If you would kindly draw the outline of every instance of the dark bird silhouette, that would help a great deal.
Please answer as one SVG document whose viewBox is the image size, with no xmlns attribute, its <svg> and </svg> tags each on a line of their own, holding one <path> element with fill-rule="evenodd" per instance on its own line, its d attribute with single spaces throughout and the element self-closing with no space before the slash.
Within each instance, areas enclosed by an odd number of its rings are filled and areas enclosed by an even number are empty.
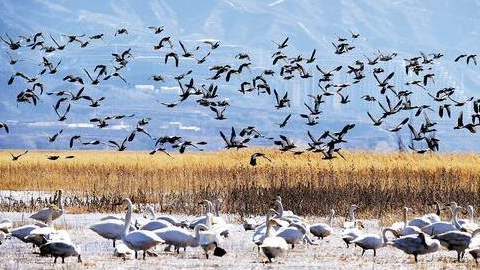
<svg viewBox="0 0 480 270">
<path fill-rule="evenodd" d="M 204 41 L 203 43 L 210 45 L 211 50 L 214 50 L 218 48 L 220 44 L 218 41 Z"/>
<path fill-rule="evenodd" d="M 6 133 L 9 133 L 9 127 L 6 123 L 0 122 L 0 129 L 4 129 Z"/>
<path fill-rule="evenodd" d="M 219 120 L 223 120 L 227 119 L 224 115 L 224 114 L 226 107 L 222 107 L 224 108 L 222 109 L 221 110 L 216 108 L 217 107 L 210 106 L 210 108 L 214 113 L 215 111 L 216 115 L 215 119 Z"/>
<path fill-rule="evenodd" d="M 280 128 L 281 128 L 285 127 L 289 119 L 291 118 L 292 114 L 289 114 L 282 122 L 278 124 Z"/>
<path fill-rule="evenodd" d="M 165 55 L 165 64 L 167 64 L 168 60 L 169 57 L 173 57 L 175 61 L 175 66 L 178 67 L 179 61 L 178 55 L 174 52 L 171 52 Z"/>
<path fill-rule="evenodd" d="M 87 75 L 91 81 L 92 86 L 93 85 L 95 85 L 99 84 L 98 76 L 94 79 L 86 69 L 84 67 L 84 71 Z"/>
<path fill-rule="evenodd" d="M 387 130 L 391 132 L 396 132 L 402 129 L 402 128 L 409 120 L 409 118 L 406 118 L 401 121 L 403 122 L 401 122 L 397 125 L 389 129 Z"/>
<path fill-rule="evenodd" d="M 126 143 L 129 136 L 127 136 L 121 143 L 117 143 L 117 142 L 113 140 L 111 140 L 107 141 L 112 145 L 109 146 L 113 146 L 118 148 L 116 149 L 119 151 L 124 151 L 126 148 Z"/>
<path fill-rule="evenodd" d="M 234 127 L 232 127 L 231 132 L 230 138 L 228 139 L 222 131 L 219 132 L 226 145 L 225 148 L 229 149 L 232 148 L 236 148 L 237 150 L 241 148 L 245 148 L 247 147 L 246 143 L 250 141 L 250 138 L 237 138 L 236 133 Z"/>
<path fill-rule="evenodd" d="M 52 35 L 50 35 L 50 37 L 57 47 L 56 49 L 62 51 L 60 50 L 64 50 L 66 46 L 66 44 L 61 45 L 56 41 Z"/>
<path fill-rule="evenodd" d="M 289 39 L 289 37 L 287 37 L 282 43 L 278 43 L 272 40 L 273 43 L 277 45 L 277 49 L 280 50 L 287 47 L 288 46 L 287 43 Z"/>
<path fill-rule="evenodd" d="M 120 35 L 125 35 L 129 34 L 126 28 L 121 28 L 116 31 L 115 36 Z"/>
<path fill-rule="evenodd" d="M 82 144 L 81 137 L 80 135 L 75 135 L 71 137 L 70 140 L 69 144 L 70 148 L 73 148 L 75 140 L 76 141 L 77 141 L 81 144 Z"/>
<path fill-rule="evenodd" d="M 279 150 L 283 152 L 292 150 L 292 149 L 296 148 L 296 146 L 292 140 L 287 137 L 283 135 L 279 135 L 280 139 L 281 140 L 275 141 L 274 140 L 274 144 L 280 146 L 280 148 Z"/>
<path fill-rule="evenodd" d="M 55 141 L 60 134 L 62 134 L 63 130 L 62 128 L 60 131 L 56 133 L 52 136 L 50 137 L 49 135 L 48 140 L 50 143 L 51 143 Z"/>
<path fill-rule="evenodd" d="M 13 41 L 6 33 L 6 37 L 8 40 L 9 41 L 5 40 L 1 35 L 0 38 L 1 40 L 8 45 L 11 50 L 16 50 L 20 48 L 20 46 L 21 48 L 20 41 Z"/>
<path fill-rule="evenodd" d="M 248 163 L 252 166 L 256 166 L 257 164 L 257 158 L 262 157 L 269 161 L 269 162 L 273 162 L 263 153 L 261 153 L 257 152 L 257 153 L 252 154 L 250 158 L 250 163 Z"/>
<path fill-rule="evenodd" d="M 66 116 L 70 110 L 71 104 L 68 104 L 68 105 L 64 113 L 62 114 L 59 113 L 57 108 L 54 105 L 53 107 L 58 117 L 58 121 L 64 121 L 68 118 Z"/>
<path fill-rule="evenodd" d="M 157 27 L 153 26 L 150 26 L 146 28 L 150 29 L 154 31 L 154 34 L 159 34 L 163 32 L 164 30 L 164 26 Z"/>
<path fill-rule="evenodd" d="M 18 155 L 15 155 L 10 152 L 9 152 L 12 158 L 12 161 L 16 161 L 21 157 L 25 155 L 29 152 L 27 149 L 26 151 Z"/>
</svg>

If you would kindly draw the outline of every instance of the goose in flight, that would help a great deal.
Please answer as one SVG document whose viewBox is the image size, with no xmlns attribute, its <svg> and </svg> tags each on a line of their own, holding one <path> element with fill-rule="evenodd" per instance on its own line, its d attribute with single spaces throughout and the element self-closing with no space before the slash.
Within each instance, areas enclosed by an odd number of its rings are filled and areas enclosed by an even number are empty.
<svg viewBox="0 0 480 270">
<path fill-rule="evenodd" d="M 21 157 L 27 154 L 28 152 L 28 150 L 26 150 L 26 151 L 18 155 L 14 155 L 10 152 L 9 152 L 12 158 L 12 161 L 16 161 Z"/>
<path fill-rule="evenodd" d="M 248 163 L 252 166 L 256 166 L 257 164 L 257 158 L 262 157 L 270 162 L 272 162 L 271 159 L 269 159 L 264 153 L 260 153 L 259 152 L 252 154 L 250 158 L 250 163 Z"/>
</svg>

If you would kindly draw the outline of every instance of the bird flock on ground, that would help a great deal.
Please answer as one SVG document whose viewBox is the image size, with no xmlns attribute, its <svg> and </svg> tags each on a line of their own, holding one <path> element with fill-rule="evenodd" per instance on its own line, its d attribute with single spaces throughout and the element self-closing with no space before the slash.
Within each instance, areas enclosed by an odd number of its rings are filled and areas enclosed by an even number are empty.
<svg viewBox="0 0 480 270">
<path fill-rule="evenodd" d="M 206 41 L 192 45 L 173 38 L 165 34 L 163 26 L 153 27 L 147 28 L 159 41 L 151 46 L 151 50 L 164 57 L 163 64 L 175 71 L 184 63 L 195 61 L 197 65 L 209 65 L 207 77 L 196 76 L 193 68 L 175 76 L 167 76 L 163 74 L 149 74 L 149 79 L 161 84 L 171 79 L 180 88 L 178 100 L 160 102 L 171 110 L 192 99 L 219 121 L 227 119 L 231 101 L 219 84 L 224 83 L 237 84 L 240 92 L 245 95 L 256 95 L 260 98 L 271 98 L 273 93 L 276 111 L 288 111 L 292 100 L 289 92 L 272 87 L 272 80 L 300 80 L 318 77 L 318 89 L 308 96 L 309 102 L 304 103 L 305 111 L 298 115 L 308 127 L 319 125 L 323 104 L 329 99 L 342 105 L 351 103 L 349 88 L 359 84 L 368 77 L 375 79 L 377 89 L 363 89 L 360 102 L 377 103 L 379 112 L 365 112 L 374 125 L 396 134 L 407 125 L 412 138 L 408 148 L 417 153 L 435 152 L 439 150 L 439 140 L 436 136 L 436 122 L 429 117 L 435 113 L 441 118 L 452 118 L 454 108 L 459 112 L 454 129 L 464 129 L 474 134 L 480 122 L 480 99 L 473 97 L 460 100 L 456 96 L 457 90 L 454 86 L 436 89 L 434 66 L 445 56 L 441 53 L 424 53 L 404 59 L 405 73 L 410 80 L 401 85 L 394 85 L 395 72 L 388 72 L 384 64 L 398 57 L 397 53 L 381 52 L 352 61 L 351 65 L 334 67 L 320 66 L 315 50 L 307 57 L 286 52 L 290 41 L 288 37 L 280 42 L 273 41 L 275 47 L 271 59 L 272 67 L 259 70 L 251 68 L 253 62 L 249 54 L 240 51 L 230 63 L 210 64 L 209 59 L 220 46 L 220 41 Z M 41 32 L 12 39 L 8 34 L 0 37 L 8 49 L 9 65 L 16 65 L 23 60 L 17 52 L 23 50 L 37 50 L 41 52 L 40 69 L 36 74 L 26 74 L 19 70 L 12 74 L 7 84 L 11 86 L 27 86 L 16 97 L 17 103 L 24 103 L 36 106 L 43 95 L 53 96 L 58 100 L 51 106 L 59 121 L 67 121 L 70 111 L 80 102 L 85 102 L 93 110 L 100 106 L 108 106 L 108 100 L 101 94 L 94 91 L 96 86 L 115 79 L 127 84 L 126 68 L 135 58 L 135 51 L 131 48 L 121 52 L 111 53 L 111 63 L 99 63 L 93 67 L 82 67 L 83 74 L 62 74 L 62 61 L 60 51 L 65 51 L 74 46 L 82 48 L 93 46 L 109 38 L 117 40 L 130 33 L 126 28 L 120 28 L 110 37 L 106 34 L 69 34 L 56 37 Z M 340 130 L 327 130 L 318 136 L 307 130 L 308 147 L 302 148 L 286 135 L 279 134 L 277 139 L 260 132 L 261 128 L 256 126 L 238 127 L 232 126 L 230 132 L 220 129 L 219 134 L 227 149 L 238 149 L 248 147 L 248 143 L 257 140 L 271 141 L 282 151 L 300 155 L 306 151 L 321 153 L 323 159 L 343 158 L 340 145 L 347 142 L 344 137 L 355 128 L 355 123 L 348 123 Z M 151 117 L 144 117 L 123 137 L 104 140 L 85 138 L 80 133 L 69 138 L 69 148 L 104 145 L 120 151 L 125 151 L 137 136 L 146 136 L 152 139 L 151 155 L 160 152 L 170 155 L 166 150 L 177 149 L 183 154 L 189 147 L 200 151 L 207 142 L 181 137 L 174 134 L 152 135 L 148 130 Z M 347 55 L 356 49 L 360 34 L 350 31 L 351 38 L 339 37 L 334 41 L 332 50 L 335 55 Z M 117 120 L 135 118 L 136 114 L 115 114 L 94 117 L 87 120 L 101 129 L 107 127 Z M 42 80 L 47 76 L 55 76 L 70 84 L 69 89 L 55 89 L 48 91 Z M 453 60 L 459 64 L 477 65 L 475 54 L 462 54 Z M 283 115 L 279 114 L 278 129 L 282 131 L 296 115 L 290 112 Z M 414 96 L 426 93 L 435 105 L 414 103 Z M 253 153 L 249 164 L 256 165 L 258 157 L 267 157 L 262 153 Z M 62 135 L 63 129 L 48 137 L 48 143 L 52 143 Z M 333 83 L 343 70 L 349 81 Z M 7 133 L 13 132 L 6 122 L 0 122 L 0 129 Z M 51 160 L 75 157 L 53 154 L 46 157 Z M 19 154 L 11 154 L 13 162 L 20 159 L 26 152 Z M 473 112 L 464 117 L 464 111 Z"/>
<path fill-rule="evenodd" d="M 285 255 L 289 249 L 294 249 L 296 245 L 317 246 L 324 238 L 339 237 L 345 242 L 347 250 L 353 245 L 362 249 L 361 256 L 368 250 L 372 250 L 375 258 L 378 249 L 390 246 L 398 249 L 409 255 L 413 255 L 415 262 L 418 262 L 418 256 L 438 252 L 442 247 L 450 251 L 456 251 L 458 263 L 464 258 L 465 252 L 469 252 L 476 262 L 480 255 L 480 237 L 475 236 L 480 232 L 480 226 L 475 223 L 473 206 L 469 205 L 466 210 L 453 201 L 442 207 L 439 202 L 433 202 L 428 205 L 435 208 L 434 212 L 408 219 L 408 214 L 416 212 L 408 207 L 404 207 L 403 221 L 396 222 L 376 233 L 365 230 L 364 222 L 354 217 L 358 206 L 351 204 L 342 226 L 334 226 L 333 221 L 337 213 L 332 209 L 326 223 L 309 224 L 305 219 L 284 208 L 281 196 L 275 196 L 268 208 L 264 222 L 254 218 L 245 218 L 243 224 L 244 231 L 251 231 L 252 245 L 271 262 Z M 104 216 L 97 222 L 87 227 L 94 233 L 113 242 L 113 255 L 125 259 L 133 257 L 137 259 L 140 252 L 144 260 L 148 256 L 158 256 L 161 251 L 156 246 L 165 245 L 164 252 L 171 252 L 180 253 L 182 248 L 185 253 L 187 248 L 200 248 L 206 259 L 211 255 L 222 257 L 229 252 L 225 247 L 230 235 L 239 232 L 220 215 L 222 200 L 217 199 L 212 202 L 206 199 L 198 203 L 202 211 L 201 215 L 190 220 L 181 220 L 169 215 L 157 215 L 153 207 L 148 205 L 141 205 L 147 215 L 133 217 L 134 206 L 130 200 L 126 198 L 114 205 L 127 207 L 125 216 L 113 215 Z M 82 263 L 80 248 L 75 245 L 67 231 L 53 228 L 52 222 L 62 216 L 65 212 L 62 200 L 62 190 L 58 190 L 54 197 L 55 203 L 33 214 L 30 218 L 39 222 L 15 227 L 10 219 L 0 220 L 0 244 L 14 237 L 23 242 L 33 244 L 34 249 L 38 248 L 41 256 L 54 256 L 54 263 L 60 257 L 64 263 L 66 257 L 74 256 Z M 467 219 L 459 219 L 459 213 L 469 214 Z"/>
</svg>

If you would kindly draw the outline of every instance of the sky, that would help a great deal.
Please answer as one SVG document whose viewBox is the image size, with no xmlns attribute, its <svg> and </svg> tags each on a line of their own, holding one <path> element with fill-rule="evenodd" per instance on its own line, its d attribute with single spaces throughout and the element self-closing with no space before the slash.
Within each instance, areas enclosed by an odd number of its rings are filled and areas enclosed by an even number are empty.
<svg viewBox="0 0 480 270">
<path fill-rule="evenodd" d="M 326 99 L 317 126 L 307 126 L 299 114 L 307 112 L 304 102 L 312 102 L 306 95 L 319 93 L 318 83 L 319 75 L 315 64 L 327 70 L 343 64 L 344 68 L 332 81 L 338 84 L 352 81 L 352 76 L 346 73 L 346 67 L 358 60 L 366 61 L 365 55 L 372 57 L 380 51 L 386 54 L 395 52 L 399 55 L 392 61 L 379 65 L 386 70 L 379 78 L 395 71 L 392 81 L 397 89 L 413 91 L 412 103 L 431 105 L 434 111 L 426 111 L 432 121 L 438 122 L 436 136 L 440 141 L 440 151 L 480 151 L 477 135 L 464 130 L 454 130 L 457 116 L 462 109 L 467 117 L 472 111 L 471 105 L 452 109 L 452 119 L 441 119 L 438 115 L 438 104 L 427 95 L 446 87 L 456 87 L 454 99 L 479 98 L 479 67 L 453 61 L 462 53 L 474 54 L 480 42 L 480 1 L 416 1 L 412 0 L 394 1 L 385 0 L 365 1 L 295 1 L 291 0 L 263 1 L 248 0 L 242 1 L 219 0 L 197 1 L 129 1 L 123 0 L 87 1 L 14 1 L 0 0 L 0 35 L 14 37 L 42 32 L 50 45 L 49 33 L 62 44 L 68 40 L 61 35 L 85 34 L 89 37 L 103 32 L 105 39 L 92 41 L 85 49 L 72 42 L 65 51 L 48 53 L 28 48 L 10 52 L 4 42 L 0 46 L 0 122 L 6 122 L 11 128 L 10 134 L 0 131 L 0 148 L 67 149 L 70 136 L 79 135 L 86 140 L 121 141 L 134 129 L 138 120 L 144 117 L 152 119 L 146 128 L 152 136 L 179 135 L 192 140 L 209 142 L 205 149 L 214 150 L 224 146 L 218 131 L 228 133 L 233 125 L 237 129 L 252 125 L 267 136 L 276 138 L 283 133 L 303 147 L 308 141 L 307 130 L 319 136 L 326 130 L 339 131 L 345 124 L 356 124 L 341 148 L 387 150 L 396 149 L 399 136 L 407 145 L 411 135 L 406 127 L 397 133 L 386 131 L 408 116 L 412 125 L 418 127 L 423 120 L 423 115 L 416 117 L 409 111 L 387 119 L 381 127 L 374 127 L 365 112 L 378 116 L 382 112 L 376 102 L 365 102 L 360 97 L 367 94 L 374 95 L 384 103 L 368 66 L 365 80 L 344 90 L 352 101 L 345 105 L 339 104 L 339 97 Z M 287 81 L 278 77 L 268 78 L 269 84 L 280 93 L 288 92 L 291 102 L 291 108 L 276 110 L 274 95 L 241 94 L 238 90 L 242 81 L 250 80 L 265 69 L 273 69 L 278 73 L 278 66 L 273 67 L 271 57 L 276 48 L 272 40 L 279 42 L 289 37 L 285 54 L 292 57 L 300 54 L 306 57 L 316 48 L 316 62 L 305 67 L 314 77 L 307 79 L 295 78 Z M 90 108 L 85 101 L 72 104 L 67 121 L 59 122 L 52 106 L 58 98 L 44 93 L 65 90 L 77 92 L 81 86 L 62 81 L 67 74 L 78 75 L 89 81 L 83 69 L 92 70 L 98 64 L 106 64 L 111 70 L 114 64 L 111 54 L 120 52 L 132 48 L 132 58 L 122 73 L 128 84 L 114 78 L 94 86 L 86 83 L 84 93 L 97 98 L 106 97 L 99 108 Z M 219 99 L 227 99 L 231 105 L 226 110 L 227 119 L 219 121 L 208 107 L 201 106 L 192 97 L 171 110 L 160 103 L 177 101 L 179 88 L 173 77 L 192 69 L 185 82 L 192 76 L 198 85 L 215 83 L 219 90 Z M 46 86 L 37 106 L 16 101 L 17 94 L 28 87 L 27 83 L 16 79 L 13 85 L 7 85 L 10 76 L 18 71 L 33 75 L 41 70 L 40 62 L 43 56 L 55 63 L 61 60 L 58 74 L 41 76 L 39 80 Z M 427 90 L 403 85 L 417 77 L 405 74 L 403 59 L 418 56 L 420 52 L 446 54 L 437 60 L 431 72 L 436 74 L 435 81 Z M 164 56 L 169 50 L 154 51 L 152 47 L 164 36 L 171 36 L 175 51 L 180 51 L 179 39 L 191 50 L 200 45 L 197 56 L 205 56 L 210 50 L 203 40 L 218 40 L 220 47 L 213 51 L 204 64 L 199 65 L 192 59 L 181 58 L 179 68 L 164 63 Z M 238 66 L 241 62 L 233 57 L 241 52 L 250 54 L 252 67 L 227 83 L 224 78 L 214 82 L 208 79 L 213 73 L 207 69 L 215 64 Z M 98 129 L 89 119 L 114 114 L 135 114 L 135 117 L 112 121 L 109 127 Z M 332 44 L 339 37 L 348 38 L 356 46 L 354 50 L 344 55 L 335 55 Z M 138 150 L 151 150 L 155 141 L 141 134 L 127 148 Z M 251 141 L 248 145 L 271 146 L 271 140 L 260 139 Z M 77 147 L 77 149 L 111 149 L 107 144 Z M 279 129 L 278 124 L 291 112 L 292 118 L 285 128 Z M 164 32 L 155 36 L 148 26 L 164 26 Z M 7 51 L 22 62 L 9 66 Z M 166 78 L 165 82 L 155 82 L 149 78 L 158 73 Z M 116 29 L 127 28 L 129 35 L 114 36 Z M 64 130 L 53 144 L 47 138 L 60 130 Z M 360 34 L 359 39 L 351 40 L 350 30 Z"/>
</svg>

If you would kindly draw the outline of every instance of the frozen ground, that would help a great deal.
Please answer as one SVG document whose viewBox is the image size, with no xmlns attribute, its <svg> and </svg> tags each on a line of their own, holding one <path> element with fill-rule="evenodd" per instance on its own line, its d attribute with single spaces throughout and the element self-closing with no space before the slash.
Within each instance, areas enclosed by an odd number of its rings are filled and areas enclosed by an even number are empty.
<svg viewBox="0 0 480 270">
<path fill-rule="evenodd" d="M 67 258 L 65 264 L 53 265 L 53 258 L 41 257 L 33 253 L 33 249 L 17 239 L 6 240 L 0 247 L 0 269 L 146 269 L 290 269 L 383 269 L 467 269 L 475 266 L 472 258 L 467 254 L 463 263 L 455 263 L 456 253 L 443 250 L 432 255 L 422 256 L 418 265 L 413 264 L 413 259 L 400 251 L 388 246 L 377 251 L 377 257 L 373 258 L 371 252 L 367 252 L 365 257 L 360 257 L 361 249 L 347 248 L 339 236 L 340 229 L 335 225 L 335 235 L 318 242 L 318 246 L 311 246 L 297 245 L 294 250 L 289 250 L 286 256 L 271 264 L 266 264 L 264 258 L 258 254 L 251 240 L 252 232 L 245 232 L 237 219 L 233 216 L 228 217 L 229 222 L 235 223 L 235 230 L 222 246 L 229 252 L 222 258 L 213 257 L 207 260 L 200 249 L 187 249 L 186 253 L 182 252 L 178 255 L 171 253 L 165 253 L 162 246 L 158 247 L 159 257 L 147 257 L 146 261 L 133 259 L 123 260 L 113 256 L 113 250 L 111 241 L 107 241 L 85 227 L 97 221 L 103 214 L 67 215 L 54 223 L 57 227 L 67 228 L 74 242 L 79 246 L 82 253 L 83 263 L 77 263 L 75 258 Z M 10 218 L 17 224 L 28 223 L 28 214 L 14 213 L 0 213 L 0 218 Z M 368 231 L 376 232 L 380 230 L 379 221 L 371 220 L 366 222 Z M 325 221 L 325 218 L 310 218 L 309 222 Z M 185 216 L 177 216 L 180 220 L 192 218 Z M 341 220 L 337 219 L 335 223 L 341 224 Z M 263 220 L 262 216 L 256 220 Z"/>
</svg>

